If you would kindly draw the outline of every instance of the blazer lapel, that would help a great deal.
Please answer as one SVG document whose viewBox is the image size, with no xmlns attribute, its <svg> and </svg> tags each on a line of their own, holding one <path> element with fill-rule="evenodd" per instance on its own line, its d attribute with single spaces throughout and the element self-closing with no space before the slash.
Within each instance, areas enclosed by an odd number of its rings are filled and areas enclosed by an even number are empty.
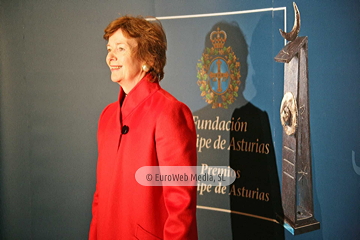
<svg viewBox="0 0 360 240">
<path fill-rule="evenodd" d="M 151 74 L 147 74 L 128 94 L 125 98 L 121 107 L 121 116 L 123 121 L 139 104 L 140 104 L 144 101 L 154 93 L 160 89 L 160 86 L 158 82 L 151 82 L 152 78 Z M 122 89 L 121 92 L 123 92 Z"/>
</svg>

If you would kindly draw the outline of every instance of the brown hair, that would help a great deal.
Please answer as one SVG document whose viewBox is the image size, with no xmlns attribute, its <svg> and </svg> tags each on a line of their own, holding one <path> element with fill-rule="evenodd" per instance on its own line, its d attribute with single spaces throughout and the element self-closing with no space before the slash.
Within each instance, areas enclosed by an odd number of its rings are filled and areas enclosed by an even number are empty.
<svg viewBox="0 0 360 240">
<path fill-rule="evenodd" d="M 164 75 L 164 67 L 166 63 L 166 53 L 167 45 L 166 36 L 161 24 L 156 18 L 151 18 L 149 21 L 141 17 L 124 16 L 114 20 L 106 27 L 104 31 L 105 33 L 103 37 L 105 40 L 109 40 L 110 36 L 112 36 L 117 30 L 121 29 L 124 35 L 129 38 L 133 38 L 137 41 L 138 45 L 137 49 L 134 53 L 135 57 L 146 62 L 146 64 L 150 66 L 150 70 L 149 72 L 153 75 L 154 79 L 159 81 L 163 79 Z"/>
</svg>

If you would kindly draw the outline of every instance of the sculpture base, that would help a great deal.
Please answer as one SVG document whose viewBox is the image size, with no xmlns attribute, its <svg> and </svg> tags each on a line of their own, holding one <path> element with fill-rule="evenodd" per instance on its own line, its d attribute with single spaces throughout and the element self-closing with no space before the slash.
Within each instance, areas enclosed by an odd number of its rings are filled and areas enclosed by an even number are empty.
<svg viewBox="0 0 360 240">
<path fill-rule="evenodd" d="M 312 216 L 311 218 L 305 219 L 302 220 L 295 224 L 285 219 L 284 224 L 284 228 L 294 235 L 302 234 L 308 232 L 314 231 L 320 229 L 320 222 L 319 222 L 315 219 Z"/>
</svg>

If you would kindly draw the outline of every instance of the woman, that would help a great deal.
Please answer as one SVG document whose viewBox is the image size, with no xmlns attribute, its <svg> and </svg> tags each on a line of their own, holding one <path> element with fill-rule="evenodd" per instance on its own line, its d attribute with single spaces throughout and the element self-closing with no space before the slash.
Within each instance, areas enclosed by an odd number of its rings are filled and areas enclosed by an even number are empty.
<svg viewBox="0 0 360 240">
<path fill-rule="evenodd" d="M 161 26 L 158 22 L 127 16 L 123 16 L 111 22 L 105 30 L 104 39 L 108 41 L 107 48 L 108 52 L 106 60 L 111 72 L 111 80 L 121 85 L 118 101 L 107 106 L 103 111 L 100 117 L 98 129 L 98 157 L 96 190 L 94 196 L 92 211 L 93 216 L 90 228 L 89 239 L 94 240 L 106 239 L 110 240 L 121 239 L 166 239 L 170 240 L 183 239 L 197 239 L 196 216 L 196 188 L 192 186 L 178 186 L 156 187 L 143 186 L 135 181 L 135 172 L 142 166 L 196 166 L 196 134 L 191 112 L 189 108 L 160 87 L 159 82 L 164 76 L 163 70 L 166 60 L 166 36 Z"/>
</svg>

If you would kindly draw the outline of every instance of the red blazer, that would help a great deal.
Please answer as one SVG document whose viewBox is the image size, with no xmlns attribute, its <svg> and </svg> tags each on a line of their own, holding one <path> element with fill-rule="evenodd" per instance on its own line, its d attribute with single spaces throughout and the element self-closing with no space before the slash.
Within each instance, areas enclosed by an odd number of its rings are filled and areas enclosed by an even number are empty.
<svg viewBox="0 0 360 240">
<path fill-rule="evenodd" d="M 151 77 L 148 73 L 129 93 L 124 100 L 121 108 L 119 103 L 124 97 L 124 93 L 120 87 L 119 101 L 108 105 L 103 111 L 100 117 L 98 129 L 98 151 L 97 180 L 92 209 L 93 216 L 90 227 L 89 240 L 113 240 L 122 239 L 157 240 L 161 239 L 168 240 L 197 240 L 196 213 L 196 187 L 152 187 L 140 185 L 135 179 L 135 173 L 141 166 L 197 166 L 196 143 L 196 133 L 191 112 L 189 108 L 160 87 L 158 83 L 150 82 Z M 126 125 L 129 132 L 125 131 Z"/>
</svg>

